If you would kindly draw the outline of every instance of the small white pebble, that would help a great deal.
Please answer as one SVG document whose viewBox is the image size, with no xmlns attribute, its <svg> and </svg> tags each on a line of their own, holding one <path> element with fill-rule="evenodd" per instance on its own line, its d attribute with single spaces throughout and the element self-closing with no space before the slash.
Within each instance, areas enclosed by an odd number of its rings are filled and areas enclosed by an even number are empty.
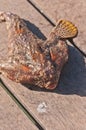
<svg viewBox="0 0 86 130">
<path fill-rule="evenodd" d="M 47 109 L 47 106 L 45 102 L 43 102 L 39 104 L 37 108 L 37 111 L 40 113 L 46 113 L 47 112 L 46 107 Z"/>
</svg>

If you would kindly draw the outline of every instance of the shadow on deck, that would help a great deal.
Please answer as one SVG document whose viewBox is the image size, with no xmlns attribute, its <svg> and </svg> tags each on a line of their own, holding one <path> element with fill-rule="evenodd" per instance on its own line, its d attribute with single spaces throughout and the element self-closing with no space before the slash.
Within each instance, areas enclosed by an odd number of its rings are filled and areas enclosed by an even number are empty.
<svg viewBox="0 0 86 130">
<path fill-rule="evenodd" d="M 36 86 L 29 87 L 29 85 L 23 85 L 30 89 L 34 91 L 42 91 L 55 93 L 60 94 L 70 95 L 75 94 L 82 96 L 86 96 L 86 68 L 84 59 L 83 55 L 80 54 L 80 53 L 75 47 L 68 45 L 69 49 L 69 60 L 68 62 L 63 69 L 62 72 L 59 83 L 58 87 L 54 90 L 52 91 L 44 89 L 38 88 L 40 87 L 34 87 Z M 28 21 L 26 21 L 26 23 L 29 29 L 36 35 L 40 38 L 44 40 L 46 39 L 46 38 L 43 34 L 39 29 L 38 27 L 37 27 L 33 24 Z"/>
</svg>

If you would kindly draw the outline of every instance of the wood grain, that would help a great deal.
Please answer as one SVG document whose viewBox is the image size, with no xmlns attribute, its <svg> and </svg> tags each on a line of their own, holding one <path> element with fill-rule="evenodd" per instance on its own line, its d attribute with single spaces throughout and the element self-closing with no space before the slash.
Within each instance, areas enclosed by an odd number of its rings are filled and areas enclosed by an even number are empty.
<svg viewBox="0 0 86 130">
<path fill-rule="evenodd" d="M 0 87 L 0 130 L 16 130 L 14 129 L 19 130 L 19 129 L 24 130 L 28 130 L 26 129 L 31 130 L 37 130 L 37 127 L 36 129 L 35 124 L 34 126 L 30 120 L 28 120 L 28 119 L 24 114 L 19 108 L 12 100 L 7 94 L 1 86 Z"/>
<path fill-rule="evenodd" d="M 61 76 L 61 79 L 58 88 L 52 92 L 33 87 L 31 91 L 29 88 L 29 84 L 27 87 L 13 82 L 3 77 L 2 78 L 3 81 L 13 93 L 27 109 L 27 110 L 31 112 L 32 114 L 46 129 L 51 130 L 53 129 L 58 130 L 70 130 L 75 129 L 73 130 L 79 129 L 77 130 L 82 130 L 86 129 L 86 90 L 85 86 L 86 82 L 86 70 L 85 70 L 83 62 L 79 61 L 81 59 L 77 59 L 81 56 L 78 57 L 74 55 L 74 58 L 72 54 L 73 59 L 70 59 L 70 60 L 63 72 Z"/>
<path fill-rule="evenodd" d="M 65 66 L 62 72 L 60 80 L 59 85 L 54 91 L 46 91 L 48 90 L 38 88 L 33 86 L 17 84 L 2 76 L 1 77 L 1 78 L 4 83 L 8 88 L 18 99 L 34 117 L 45 129 L 50 130 L 85 130 L 86 128 L 86 60 L 74 47 L 69 44 L 69 60 L 67 64 Z M 8 0 L 6 1 L 2 1 L 0 5 L 1 9 L 4 10 L 9 10 L 18 14 L 24 18 L 30 20 L 30 21 L 35 24 L 28 23 L 29 27 L 31 27 L 32 31 L 34 32 L 40 37 L 44 38 L 43 32 L 44 33 L 46 37 L 47 36 L 52 28 L 48 22 L 27 2 L 22 0 L 20 1 L 15 0 L 15 1 Z M 0 28 L 0 51 L 0 56 L 5 56 L 6 52 L 2 49 L 6 49 L 7 37 L 7 33 L 5 29 L 4 28 L 4 23 Z M 37 25 L 40 29 L 36 28 Z M 39 31 L 42 30 L 43 34 Z M 85 48 L 85 43 L 84 45 L 84 50 Z M 50 12 L 50 10 L 47 11 Z M 72 20 L 72 19 L 73 18 L 69 19 Z M 46 3 L 45 6 L 46 8 Z"/>
<path fill-rule="evenodd" d="M 86 27 L 85 25 L 86 21 L 85 16 L 86 18 L 86 1 L 84 0 L 83 1 L 82 3 L 80 0 L 73 1 L 71 0 L 68 1 L 62 0 L 59 1 L 55 0 L 54 1 L 50 0 L 49 1 L 47 0 L 41 1 L 43 0 L 34 0 L 34 1 L 45 13 L 46 14 L 47 14 L 56 24 L 57 20 L 61 19 L 65 19 L 69 20 L 75 24 L 78 28 L 78 37 L 74 40 L 76 45 L 82 50 L 83 50 L 86 55 L 86 37 L 85 39 L 86 33 Z"/>
</svg>

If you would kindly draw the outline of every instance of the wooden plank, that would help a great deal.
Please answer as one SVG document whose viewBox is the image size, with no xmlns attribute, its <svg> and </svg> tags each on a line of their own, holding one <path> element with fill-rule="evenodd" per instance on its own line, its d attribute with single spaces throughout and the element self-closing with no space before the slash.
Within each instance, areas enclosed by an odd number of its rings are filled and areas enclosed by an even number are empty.
<svg viewBox="0 0 86 130">
<path fill-rule="evenodd" d="M 37 34 L 40 38 L 44 38 L 43 33 L 44 33 L 47 37 L 50 31 L 51 31 L 52 27 L 38 12 L 25 0 L 18 1 L 16 0 L 8 0 L 4 1 L 0 0 L 0 10 L 3 11 L 10 11 L 17 14 L 21 17 L 25 19 L 25 20 L 29 20 L 29 22 L 27 22 L 28 26 L 32 29 L 33 32 Z M 47 28 L 49 29 L 46 29 Z"/>
<path fill-rule="evenodd" d="M 34 117 L 49 130 L 55 129 L 56 130 L 70 130 L 72 129 L 77 130 L 75 129 L 81 130 L 82 128 L 82 130 L 86 129 L 86 88 L 86 70 L 82 59 L 82 55 L 80 58 L 80 53 L 77 57 L 77 54 L 78 52 L 74 50 L 74 51 L 70 53 L 72 54 L 70 60 L 62 74 L 59 86 L 57 89 L 52 92 L 47 91 L 43 91 L 39 89 L 35 88 L 34 89 L 33 91 L 27 88 L 30 86 L 26 87 L 21 85 L 13 82 L 3 77 L 2 78 L 3 81 L 14 94 L 23 104 L 27 109 L 27 110 L 31 112 Z M 76 52 L 76 56 L 75 54 Z M 74 54 L 74 58 L 73 56 Z"/>
<path fill-rule="evenodd" d="M 12 100 L 3 89 L 0 85 L 0 130 L 16 130 L 14 129 L 18 130 L 22 129 L 20 130 L 28 130 L 26 129 L 31 130 L 37 130 L 37 127 L 36 129 L 35 124 L 34 126 L 30 120 L 28 120 L 28 119 L 25 115 L 19 108 Z"/>
<path fill-rule="evenodd" d="M 51 129 L 58 130 L 68 130 L 75 129 L 73 130 L 79 129 L 77 130 L 82 130 L 86 129 L 86 103 L 86 67 L 85 69 L 86 64 L 85 60 L 81 54 L 73 47 L 69 45 L 69 50 L 70 54 L 69 61 L 65 67 L 61 76 L 60 82 L 58 88 L 51 92 L 46 90 L 42 90 L 39 88 L 37 88 L 33 87 L 31 91 L 29 88 L 29 84 L 27 87 L 20 84 L 15 83 L 4 77 L 1 77 L 6 86 L 7 86 L 18 99 L 34 117 L 48 130 L 53 130 Z M 3 10 L 10 10 L 18 14 L 26 19 L 29 19 L 37 25 L 45 34 L 47 36 L 52 27 L 48 26 L 48 24 L 46 20 L 41 16 L 25 1 L 21 0 L 21 2 L 16 0 L 17 1 L 12 0 L 14 1 L 9 0 L 7 4 L 7 0 L 6 2 L 6 7 L 0 5 Z M 2 37 L 4 37 L 4 39 L 0 41 L 0 44 L 4 46 L 5 47 L 4 43 L 5 39 L 5 38 L 2 33 Z M 16 7 L 17 5 L 19 5 L 17 10 Z M 4 36 L 6 33 L 6 31 L 4 31 Z M 5 2 L 3 1 L 4 4 L 5 6 Z M 3 55 L 3 52 L 0 53 Z M 3 48 L 1 45 L 0 47 Z M 3 29 L 2 27 L 1 31 Z"/>
<path fill-rule="evenodd" d="M 83 2 L 80 2 L 80 0 L 73 1 L 73 0 L 68 1 L 62 0 L 59 1 L 55 0 L 51 1 L 53 0 L 31 0 L 34 1 L 45 13 L 46 14 L 56 23 L 57 20 L 62 19 L 67 19 L 71 21 L 78 27 L 79 33 L 77 38 L 75 38 L 75 43 L 79 48 L 85 52 L 86 55 L 86 38 L 85 40 L 86 32 L 86 27 L 85 25 L 86 21 L 85 16 L 86 18 L 86 0 L 83 0 Z"/>
</svg>

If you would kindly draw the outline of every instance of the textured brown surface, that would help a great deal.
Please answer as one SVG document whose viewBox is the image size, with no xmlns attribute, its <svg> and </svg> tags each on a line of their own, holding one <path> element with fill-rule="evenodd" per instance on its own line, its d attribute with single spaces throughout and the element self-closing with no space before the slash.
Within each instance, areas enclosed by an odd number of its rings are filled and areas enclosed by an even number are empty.
<svg viewBox="0 0 86 130">
<path fill-rule="evenodd" d="M 27 0 L 16 1 L 14 0 L 8 0 L 4 1 L 0 0 L 0 10 L 3 11 L 10 11 L 14 13 L 19 15 L 20 17 L 26 19 L 24 20 L 28 20 L 32 23 L 31 25 L 28 21 L 27 23 L 28 25 L 34 33 L 36 33 L 41 39 L 41 37 L 44 38 L 43 33 L 46 33 L 45 34 L 47 37 L 52 28 L 48 22 L 46 22 L 46 20 L 38 13 L 37 12 L 27 1 Z M 41 32 L 40 34 L 40 30 L 43 32 L 42 34 Z M 47 28 L 49 29 L 46 29 Z"/>
<path fill-rule="evenodd" d="M 33 34 L 27 26 L 24 20 L 22 19 L 17 15 L 10 12 L 0 12 L 0 21 L 1 23 L 5 22 L 7 26 L 8 36 L 8 43 L 6 43 L 8 51 L 6 57 L 4 56 L 4 58 L 2 57 L 0 65 L 0 72 L 6 76 L 6 74 L 8 78 L 16 82 L 23 83 L 28 83 L 32 85 L 36 85 L 43 88 L 49 89 L 53 89 L 57 87 L 61 71 L 64 65 L 68 60 L 68 48 L 66 42 L 66 38 L 73 37 L 75 37 L 77 34 L 77 30 L 76 28 L 71 22 L 62 20 L 57 24 L 55 28 L 53 28 L 53 31 L 51 31 L 49 36 L 45 41 L 41 40 Z M 62 28 L 65 26 L 65 29 Z M 70 28 L 70 32 L 69 34 L 69 30 Z M 63 39 L 64 37 L 64 41 Z"/>
<path fill-rule="evenodd" d="M 37 130 L 37 128 L 33 125 L 31 121 L 29 120 L 28 119 L 24 114 L 14 102 L 13 100 L 12 102 L 12 100 L 3 89 L 0 85 L 0 130 L 21 130 L 19 129 L 24 130 L 28 130 L 26 129 L 31 130 Z"/>
<path fill-rule="evenodd" d="M 33 90 L 28 89 L 29 86 L 27 87 L 15 83 L 11 81 L 4 78 L 2 78 L 4 82 L 8 87 L 19 99 L 25 106 L 34 116 L 35 118 L 39 120 L 43 126 L 45 126 L 47 130 L 53 130 L 51 129 L 58 130 L 85 130 L 86 128 L 86 63 L 84 57 L 73 47 L 69 45 L 69 54 L 70 54 L 68 63 L 65 67 L 61 76 L 60 83 L 58 88 L 52 92 L 43 90 L 36 88 Z M 18 14 L 22 17 L 26 19 L 28 19 L 41 29 L 44 34 L 47 35 L 50 31 L 52 27 L 50 27 L 49 23 L 48 23 L 34 10 L 25 0 L 17 1 L 6 0 L 8 1 L 2 1 L 0 2 L 0 6 L 1 10 L 9 11 L 9 10 L 14 12 Z M 5 26 L 3 25 L 1 26 L 0 27 L 0 46 L 1 50 L 2 49 L 7 46 L 4 44 L 7 39 L 6 38 L 6 33 Z M 72 16 L 68 19 L 71 20 L 77 25 L 79 23 L 72 20 Z M 39 32 L 38 30 L 34 30 L 35 32 Z M 4 54 L 3 50 L 0 54 Z M 84 46 L 83 44 L 84 48 L 85 50 L 85 44 Z M 50 13 L 50 10 L 47 11 Z M 47 5 L 46 3 L 45 6 Z M 66 14 L 65 17 L 66 19 Z"/>
<path fill-rule="evenodd" d="M 27 107 L 27 109 L 31 111 L 37 119 L 38 119 L 44 124 L 47 129 L 52 130 L 53 128 L 56 130 L 58 130 L 57 127 L 58 125 L 59 130 L 69 130 L 73 129 L 76 130 L 76 129 L 81 130 L 82 128 L 82 130 L 86 129 L 86 124 L 85 126 L 86 120 L 86 107 L 85 109 L 86 103 L 86 90 L 85 86 L 86 82 L 86 71 L 84 67 L 84 63 L 85 64 L 82 59 L 82 57 L 77 51 L 73 50 L 69 53 L 71 53 L 70 60 L 66 67 L 67 67 L 64 71 L 60 82 L 59 89 L 56 90 L 52 92 L 44 92 L 39 89 L 40 90 L 35 89 L 35 91 L 30 90 L 20 85 L 14 84 L 11 81 L 3 80 L 15 94 Z M 44 105 L 46 110 L 43 112 L 39 111 L 39 109 L 37 109 L 40 104 L 44 104 L 44 103 L 47 105 Z M 72 54 L 74 54 L 74 58 L 73 56 Z M 77 67 L 78 66 L 80 67 Z"/>
<path fill-rule="evenodd" d="M 42 7 L 42 9 L 45 13 L 46 14 L 56 23 L 57 20 L 60 19 L 67 19 L 73 22 L 78 27 L 79 33 L 78 37 L 74 40 L 76 45 L 86 53 L 86 28 L 85 23 L 86 25 L 86 0 L 81 1 L 79 0 L 74 0 L 76 1 L 70 0 L 67 1 L 63 0 L 58 0 L 60 1 L 55 0 L 51 1 L 53 0 L 33 0 L 41 9 Z"/>
</svg>

